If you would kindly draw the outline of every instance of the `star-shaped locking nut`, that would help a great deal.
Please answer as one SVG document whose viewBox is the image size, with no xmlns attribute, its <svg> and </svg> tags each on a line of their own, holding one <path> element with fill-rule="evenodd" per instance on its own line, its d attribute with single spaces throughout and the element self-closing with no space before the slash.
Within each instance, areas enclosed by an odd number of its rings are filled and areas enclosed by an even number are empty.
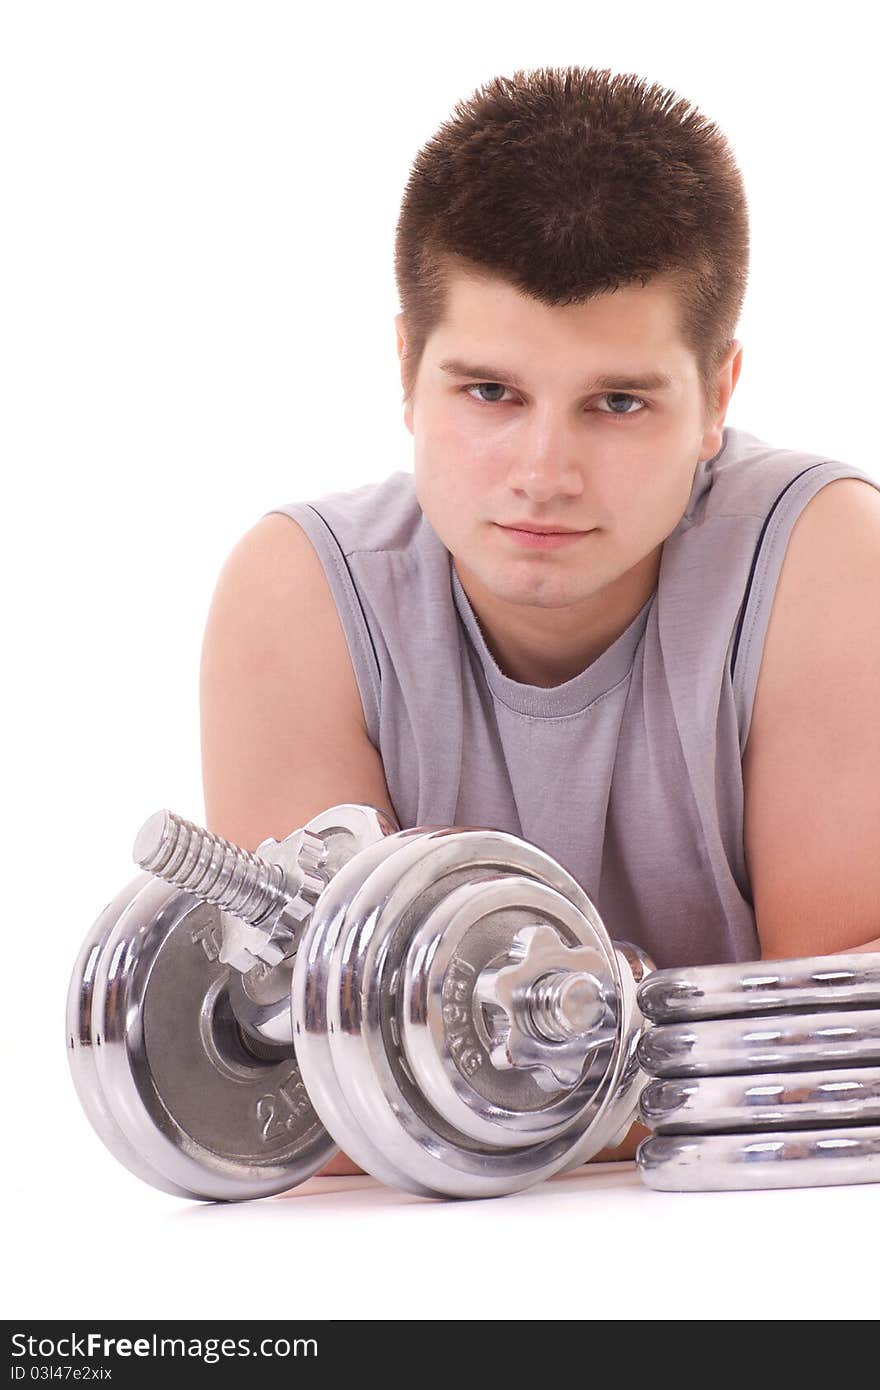
<svg viewBox="0 0 880 1390">
<path fill-rule="evenodd" d="M 603 978 L 607 979 L 608 969 L 602 953 L 589 945 L 567 946 L 550 925 L 531 925 L 521 928 L 512 939 L 506 961 L 484 967 L 476 982 L 474 999 L 484 1006 L 491 1041 L 490 1060 L 498 1069 L 521 1068 L 532 1069 L 536 1083 L 546 1090 L 575 1085 L 581 1078 L 587 1057 L 603 1044 L 615 1038 L 615 1015 L 608 1003 Z"/>
<path fill-rule="evenodd" d="M 302 930 L 328 881 L 321 869 L 327 858 L 327 846 L 319 836 L 301 827 L 280 841 L 270 837 L 258 845 L 257 856 L 275 868 L 277 876 L 277 892 L 266 913 L 259 921 L 248 920 L 237 911 L 221 911 L 223 938 L 220 960 L 242 973 L 247 973 L 260 962 L 273 968 L 294 955 Z"/>
</svg>

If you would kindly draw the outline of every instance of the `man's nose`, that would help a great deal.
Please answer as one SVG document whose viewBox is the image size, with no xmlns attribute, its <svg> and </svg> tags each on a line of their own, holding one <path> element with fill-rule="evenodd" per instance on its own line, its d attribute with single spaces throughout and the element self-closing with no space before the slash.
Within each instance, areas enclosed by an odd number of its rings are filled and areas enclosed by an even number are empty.
<svg viewBox="0 0 880 1390">
<path fill-rule="evenodd" d="M 536 411 L 511 442 L 515 454 L 508 473 L 508 482 L 511 487 L 525 492 L 537 501 L 547 500 L 557 494 L 577 495 L 583 490 L 582 457 L 578 451 L 571 426 L 559 418 L 558 412 Z"/>
</svg>

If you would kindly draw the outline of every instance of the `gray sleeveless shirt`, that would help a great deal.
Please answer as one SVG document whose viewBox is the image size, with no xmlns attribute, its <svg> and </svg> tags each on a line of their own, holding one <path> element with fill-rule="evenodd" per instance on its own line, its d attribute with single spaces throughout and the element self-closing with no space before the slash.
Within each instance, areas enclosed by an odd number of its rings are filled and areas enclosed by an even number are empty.
<svg viewBox="0 0 880 1390">
<path fill-rule="evenodd" d="M 412 473 L 398 470 L 381 481 L 274 508 L 299 522 L 321 559 L 347 639 L 370 739 L 380 753 L 394 810 L 402 829 L 418 825 L 481 826 L 510 832 L 540 847 L 562 864 L 592 898 L 612 938 L 634 941 L 660 966 L 759 959 L 761 953 L 744 855 L 742 762 L 769 615 L 789 536 L 802 508 L 826 483 L 848 476 L 880 484 L 855 466 L 773 446 L 728 425 L 719 454 L 698 466 L 685 513 L 663 545 L 657 588 L 631 624 L 609 648 L 573 679 L 546 689 L 506 677 L 491 656 L 446 548 L 417 504 Z"/>
</svg>

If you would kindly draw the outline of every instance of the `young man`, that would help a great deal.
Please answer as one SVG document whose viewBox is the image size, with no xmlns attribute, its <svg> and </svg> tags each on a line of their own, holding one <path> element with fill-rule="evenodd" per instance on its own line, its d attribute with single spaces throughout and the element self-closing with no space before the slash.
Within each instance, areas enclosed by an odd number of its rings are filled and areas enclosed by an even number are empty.
<svg viewBox="0 0 880 1390">
<path fill-rule="evenodd" d="M 773 446 L 724 423 L 743 360 L 735 331 L 748 275 L 748 225 L 742 180 L 723 135 L 669 91 L 605 71 L 549 70 L 493 80 L 457 111 L 417 156 L 398 220 L 395 264 L 402 309 L 396 320 L 406 424 L 414 438 L 414 472 L 275 509 L 244 535 L 222 571 L 206 629 L 202 676 L 203 756 L 208 827 L 251 848 L 268 835 L 282 836 L 335 802 L 367 802 L 390 812 L 400 825 L 482 825 L 512 832 L 551 853 L 591 895 L 612 937 L 641 944 L 658 966 L 880 948 L 880 643 L 875 596 L 880 567 L 880 485 L 851 465 Z M 641 1125 L 613 1155 L 632 1158 Z M 342 1154 L 325 1172 L 358 1172 Z"/>
</svg>

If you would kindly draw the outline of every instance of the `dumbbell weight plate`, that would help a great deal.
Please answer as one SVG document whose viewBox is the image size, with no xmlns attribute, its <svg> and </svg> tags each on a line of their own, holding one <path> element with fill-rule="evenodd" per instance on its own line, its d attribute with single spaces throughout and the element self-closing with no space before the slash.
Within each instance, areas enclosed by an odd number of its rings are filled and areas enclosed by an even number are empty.
<svg viewBox="0 0 880 1390">
<path fill-rule="evenodd" d="M 867 1123 L 880 1124 L 880 1068 L 840 1068 L 817 1071 L 802 1071 L 650 1080 L 641 1092 L 639 1107 L 641 1121 L 657 1134 L 716 1133 L 726 1131 L 752 1132 L 757 1129 L 808 1128 L 821 1125 L 845 1126 Z"/>
<path fill-rule="evenodd" d="M 512 872 L 479 881 L 469 880 L 445 894 L 414 930 L 400 969 L 402 996 L 396 1018 L 403 1042 L 403 1051 L 417 1086 L 433 1108 L 463 1134 L 486 1143 L 525 1147 L 570 1131 L 573 1121 L 586 1125 L 601 1101 L 600 1083 L 608 1069 L 616 1034 L 616 978 L 610 952 L 578 906 L 549 884 Z M 497 957 L 505 958 L 518 927 L 549 925 L 566 949 L 588 946 L 594 953 L 593 967 L 605 1000 L 607 1024 L 585 1059 L 576 1041 L 567 1048 L 575 1053 L 572 1064 L 580 1074 L 576 1085 L 560 1085 L 549 1075 L 540 1086 L 533 1072 L 520 1066 L 499 1070 L 487 1060 L 493 1038 L 474 990 L 481 972 Z M 557 1043 L 547 1050 L 551 1058 L 566 1051 L 566 1043 Z"/>
<path fill-rule="evenodd" d="M 822 1009 L 807 1013 L 788 1012 L 762 1016 L 748 1016 L 656 1025 L 647 1029 L 638 1043 L 638 1056 L 642 1068 L 653 1077 L 678 1077 L 785 1070 L 790 1068 L 880 1063 L 880 1008 L 866 1009 Z"/>
<path fill-rule="evenodd" d="M 645 1081 L 633 1058 L 642 1018 L 635 1005 L 635 982 L 653 967 L 646 953 L 628 943 L 611 943 L 595 906 L 573 879 L 565 884 L 567 895 L 550 885 L 512 873 L 462 885 L 445 895 L 414 931 L 401 972 L 403 993 L 399 1015 L 404 1052 L 420 1091 L 457 1130 L 475 1139 L 496 1144 L 502 1129 L 508 1146 L 530 1145 L 576 1129 L 585 1139 L 575 1146 L 561 1171 L 577 1166 L 602 1148 L 620 1141 L 634 1117 L 638 1085 Z M 579 1076 L 575 1085 L 536 1084 L 533 1074 L 519 1067 L 503 1070 L 485 1064 L 492 1031 L 474 994 L 477 978 L 496 953 L 506 955 L 518 923 L 549 925 L 566 948 L 587 947 L 596 957 L 590 967 L 607 1002 L 605 1024 L 585 1049 L 577 1042 L 553 1045 L 550 1056 L 571 1051 Z M 556 948 L 553 964 L 566 963 Z M 613 1058 L 614 1076 L 605 1079 Z"/>
<path fill-rule="evenodd" d="M 751 1190 L 880 1182 L 880 1125 L 863 1126 L 723 1135 L 653 1135 L 643 1140 L 636 1151 L 636 1163 L 643 1182 L 656 1190 L 677 1192 Z"/>
<path fill-rule="evenodd" d="M 241 976 L 220 962 L 221 912 L 146 873 L 120 893 L 98 918 L 80 953 L 71 980 L 68 1008 L 69 1057 L 77 1091 L 95 1131 L 126 1167 L 151 1184 L 176 1195 L 208 1199 L 246 1199 L 287 1190 L 317 1172 L 338 1149 L 310 1106 L 290 1044 L 277 1048 L 244 1036 L 230 1001 L 240 995 Z M 362 846 L 392 833 L 397 827 L 377 808 L 346 804 L 317 815 L 305 828 L 326 839 L 328 873 L 357 854 Z M 259 847 L 263 855 L 283 863 L 286 843 L 269 840 Z"/>
<path fill-rule="evenodd" d="M 509 834 L 473 827 L 415 827 L 362 852 L 354 873 L 346 865 L 324 892 L 311 918 L 295 962 L 292 996 L 294 1038 L 304 1080 L 319 1114 L 342 1148 L 365 1169 L 388 1184 L 422 1195 L 473 1197 L 498 1195 L 527 1187 L 566 1167 L 574 1147 L 590 1149 L 583 1132 L 590 1119 L 604 1119 L 603 1104 L 596 1104 L 597 1087 L 623 1049 L 611 1045 L 597 1070 L 573 1087 L 549 1094 L 527 1073 L 498 1072 L 491 1064 L 485 1040 L 476 1030 L 466 1043 L 471 1058 L 460 1074 L 459 1100 L 467 1085 L 480 1092 L 480 1101 L 468 1109 L 471 1118 L 497 1117 L 497 1143 L 465 1133 L 423 1093 L 405 1045 L 415 1029 L 426 1027 L 424 988 L 417 988 L 419 952 L 429 945 L 416 934 L 445 899 L 469 884 L 475 899 L 488 888 L 492 919 L 467 945 L 469 978 L 504 947 L 523 923 L 536 920 L 534 904 L 520 912 L 491 893 L 510 876 L 540 879 L 564 897 L 571 897 L 588 919 L 591 905 L 574 880 L 549 855 Z M 549 1137 L 536 1140 L 542 1110 L 557 1106 Z M 606 949 L 607 967 L 616 985 L 619 966 L 615 953 Z M 457 918 L 458 943 L 466 938 L 466 914 Z M 436 916 L 430 932 L 434 948 L 441 949 Z M 461 912 L 468 894 L 461 892 L 455 902 Z M 442 1034 L 435 1042 L 442 1051 L 450 1041 Z M 562 1117 L 568 1125 L 562 1134 L 553 1128 Z M 608 998 L 614 1012 L 618 1003 L 616 990 Z M 475 1068 L 473 1053 L 482 1053 Z"/>
<path fill-rule="evenodd" d="M 144 872 L 128 883 L 100 913 L 82 946 L 71 976 L 66 1010 L 68 1059 L 75 1089 L 88 1119 L 97 1133 L 128 1169 L 149 1183 L 179 1195 L 185 1195 L 161 1176 L 131 1144 L 116 1119 L 98 1078 L 95 1060 L 96 1044 L 92 1029 L 92 1006 L 96 968 L 103 955 L 106 943 L 122 913 L 145 887 L 155 881 L 150 874 Z"/>
<path fill-rule="evenodd" d="M 170 885 L 153 879 L 138 893 L 107 940 L 95 972 L 91 1025 L 96 1076 L 115 1127 L 98 1131 L 116 1156 L 129 1167 L 132 1149 L 138 1156 L 137 1175 L 174 1194 L 209 1200 L 253 1198 L 287 1190 L 315 1173 L 337 1150 L 312 1109 L 290 1048 L 267 1049 L 259 1059 L 246 1047 L 228 1001 L 229 968 L 219 962 L 219 910 Z M 119 1130 L 126 1143 L 117 1145 Z"/>
<path fill-rule="evenodd" d="M 656 971 L 639 987 L 639 1008 L 655 1024 L 785 1010 L 880 1006 L 880 954 L 868 952 L 664 969 Z"/>
</svg>

